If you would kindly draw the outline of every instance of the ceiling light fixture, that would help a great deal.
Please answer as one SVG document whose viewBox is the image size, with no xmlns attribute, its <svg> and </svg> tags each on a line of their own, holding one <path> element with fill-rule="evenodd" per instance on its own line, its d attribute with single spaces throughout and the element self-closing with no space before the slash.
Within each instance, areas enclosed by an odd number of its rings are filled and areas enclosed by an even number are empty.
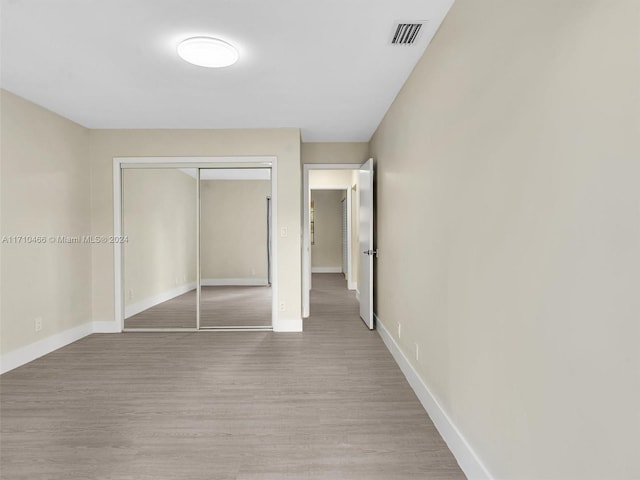
<svg viewBox="0 0 640 480">
<path fill-rule="evenodd" d="M 237 49 L 228 43 L 222 40 L 210 37 L 191 37 L 179 43 L 177 47 L 177 54 L 184 60 L 195 65 L 210 68 L 218 68 L 230 66 L 237 62 L 239 55 Z"/>
</svg>

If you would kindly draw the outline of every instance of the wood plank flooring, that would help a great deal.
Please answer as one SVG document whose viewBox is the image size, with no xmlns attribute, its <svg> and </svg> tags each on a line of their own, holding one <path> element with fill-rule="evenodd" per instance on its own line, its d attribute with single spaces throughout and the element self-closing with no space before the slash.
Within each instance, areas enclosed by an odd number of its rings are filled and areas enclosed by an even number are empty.
<svg viewBox="0 0 640 480">
<path fill-rule="evenodd" d="M 327 479 L 374 480 L 461 479 L 465 478 L 376 332 L 368 331 L 358 316 L 356 300 L 339 275 L 315 274 L 310 319 L 306 319 L 304 333 L 226 332 L 94 334 L 0 377 L 0 479 L 8 479 L 215 480 L 259 480 Z"/>
<path fill-rule="evenodd" d="M 244 326 L 272 326 L 272 289 L 267 286 L 202 286 L 201 291 L 201 326 L 205 327 Z M 159 304 L 144 311 L 125 319 L 125 328 L 196 328 L 196 289 Z"/>
</svg>

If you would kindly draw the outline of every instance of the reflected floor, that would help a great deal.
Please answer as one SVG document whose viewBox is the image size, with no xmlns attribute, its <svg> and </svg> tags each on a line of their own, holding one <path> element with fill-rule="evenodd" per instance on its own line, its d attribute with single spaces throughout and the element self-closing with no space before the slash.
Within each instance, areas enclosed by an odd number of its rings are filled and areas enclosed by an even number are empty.
<svg viewBox="0 0 640 480">
<path fill-rule="evenodd" d="M 230 326 L 271 326 L 272 290 L 269 286 L 202 286 L 201 291 L 201 327 Z M 195 328 L 196 324 L 196 289 L 157 305 L 135 315 L 125 319 L 125 328 Z"/>
</svg>

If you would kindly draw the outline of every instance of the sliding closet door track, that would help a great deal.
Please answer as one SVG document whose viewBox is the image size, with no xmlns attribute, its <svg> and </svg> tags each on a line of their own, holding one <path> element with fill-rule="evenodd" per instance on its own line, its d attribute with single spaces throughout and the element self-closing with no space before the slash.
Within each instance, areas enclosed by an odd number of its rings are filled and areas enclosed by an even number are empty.
<svg viewBox="0 0 640 480">
<path fill-rule="evenodd" d="M 273 326 L 208 326 L 210 327 L 201 326 L 200 329 L 194 328 L 127 328 L 123 329 L 123 333 L 150 332 L 201 332 L 208 331 L 210 332 L 215 331 L 224 332 L 247 331 L 273 331 Z"/>
<path fill-rule="evenodd" d="M 225 332 L 234 331 L 273 331 L 273 326 L 201 326 L 199 331 L 227 331 Z"/>
</svg>

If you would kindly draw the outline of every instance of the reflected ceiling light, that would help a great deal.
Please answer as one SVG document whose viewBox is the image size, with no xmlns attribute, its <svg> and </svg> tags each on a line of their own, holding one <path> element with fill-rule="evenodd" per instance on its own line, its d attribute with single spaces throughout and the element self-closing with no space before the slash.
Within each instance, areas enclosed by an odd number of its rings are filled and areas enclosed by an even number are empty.
<svg viewBox="0 0 640 480">
<path fill-rule="evenodd" d="M 210 37 L 191 37 L 179 43 L 177 49 L 178 55 L 184 60 L 192 64 L 204 67 L 213 68 L 218 68 L 230 66 L 237 62 L 239 55 L 235 47 L 222 40 Z"/>
</svg>

